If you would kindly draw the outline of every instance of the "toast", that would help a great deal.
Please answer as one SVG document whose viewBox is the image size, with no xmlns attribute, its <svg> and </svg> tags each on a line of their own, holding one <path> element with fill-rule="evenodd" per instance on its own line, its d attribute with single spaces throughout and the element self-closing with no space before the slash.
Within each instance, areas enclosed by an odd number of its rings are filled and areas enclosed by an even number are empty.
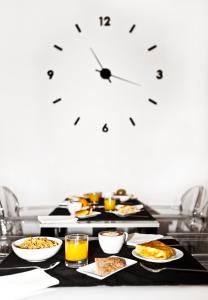
<svg viewBox="0 0 208 300">
<path fill-rule="evenodd" d="M 126 266 L 126 260 L 122 258 L 118 257 L 110 257 L 106 258 L 95 258 L 96 268 L 96 274 L 100 276 L 105 276 Z"/>
</svg>

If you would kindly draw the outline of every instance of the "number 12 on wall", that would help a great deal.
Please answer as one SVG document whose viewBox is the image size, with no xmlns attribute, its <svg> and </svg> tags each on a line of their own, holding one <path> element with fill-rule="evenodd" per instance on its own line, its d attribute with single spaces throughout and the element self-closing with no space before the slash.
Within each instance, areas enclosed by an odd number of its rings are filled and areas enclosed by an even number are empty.
<svg viewBox="0 0 208 300">
<path fill-rule="evenodd" d="M 104 16 L 106 17 L 99 17 L 100 25 L 101 26 L 110 26 L 111 24 L 111 20 L 109 16 Z"/>
</svg>

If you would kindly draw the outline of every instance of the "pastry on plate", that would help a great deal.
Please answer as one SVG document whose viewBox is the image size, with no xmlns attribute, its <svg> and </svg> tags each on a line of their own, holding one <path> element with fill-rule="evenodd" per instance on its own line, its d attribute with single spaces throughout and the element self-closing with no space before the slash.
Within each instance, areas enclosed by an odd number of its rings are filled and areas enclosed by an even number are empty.
<svg viewBox="0 0 208 300">
<path fill-rule="evenodd" d="M 142 244 L 136 246 L 135 250 L 136 254 L 137 254 L 144 257 L 159 260 L 165 260 L 172 257 L 176 255 L 175 249 L 157 240 Z"/>
<path fill-rule="evenodd" d="M 139 212 L 140 210 L 137 205 L 122 205 L 117 209 L 119 210 L 117 210 L 119 214 L 124 215 L 133 214 Z"/>
<path fill-rule="evenodd" d="M 106 258 L 95 258 L 96 270 L 96 274 L 100 276 L 105 276 L 126 266 L 126 260 L 122 258 L 118 257 L 110 257 Z"/>
<path fill-rule="evenodd" d="M 75 216 L 77 217 L 81 217 L 89 215 L 92 213 L 92 208 L 90 209 L 83 209 L 75 212 Z"/>
</svg>

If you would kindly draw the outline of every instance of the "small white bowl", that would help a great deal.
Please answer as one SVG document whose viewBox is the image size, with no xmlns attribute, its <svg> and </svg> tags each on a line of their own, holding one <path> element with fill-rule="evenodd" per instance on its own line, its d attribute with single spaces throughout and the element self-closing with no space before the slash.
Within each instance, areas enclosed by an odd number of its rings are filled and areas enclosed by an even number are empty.
<svg viewBox="0 0 208 300">
<path fill-rule="evenodd" d="M 16 246 L 17 245 L 23 243 L 29 237 L 25 238 L 24 238 L 17 240 L 16 241 L 12 243 L 12 248 L 16 255 L 21 258 L 27 261 L 33 262 L 37 262 L 46 260 L 50 258 L 56 254 L 59 250 L 61 247 L 62 243 L 63 243 L 61 239 L 56 238 L 52 237 L 43 237 L 49 240 L 57 241 L 58 245 L 53 247 L 40 249 L 23 249 Z M 35 238 L 44 238 L 40 236 L 38 237 L 32 237 Z"/>
<path fill-rule="evenodd" d="M 130 199 L 131 196 L 129 195 L 113 195 L 113 198 L 121 200 L 120 201 L 120 202 L 124 202 Z"/>
</svg>

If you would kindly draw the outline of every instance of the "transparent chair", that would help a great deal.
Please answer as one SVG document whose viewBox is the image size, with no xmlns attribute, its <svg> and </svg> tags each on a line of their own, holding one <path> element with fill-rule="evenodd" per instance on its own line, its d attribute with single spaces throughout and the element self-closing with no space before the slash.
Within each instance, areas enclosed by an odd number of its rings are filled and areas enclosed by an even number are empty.
<svg viewBox="0 0 208 300">
<path fill-rule="evenodd" d="M 206 231 L 207 226 L 208 212 L 208 202 L 207 193 L 206 189 L 202 186 L 193 186 L 184 193 L 181 198 L 180 205 L 171 210 L 169 206 L 153 206 L 154 211 L 153 215 L 160 223 L 162 228 L 166 228 L 166 231 L 185 232 L 201 232 Z M 166 212 L 168 208 L 168 213 Z"/>
<path fill-rule="evenodd" d="M 1 229 L 1 235 L 22 235 L 22 222 L 14 219 L 20 216 L 20 209 L 18 200 L 15 194 L 8 188 L 4 186 L 3 186 L 1 187 L 0 188 L 0 198 L 1 218 L 1 226 L 0 231 Z"/>
</svg>

